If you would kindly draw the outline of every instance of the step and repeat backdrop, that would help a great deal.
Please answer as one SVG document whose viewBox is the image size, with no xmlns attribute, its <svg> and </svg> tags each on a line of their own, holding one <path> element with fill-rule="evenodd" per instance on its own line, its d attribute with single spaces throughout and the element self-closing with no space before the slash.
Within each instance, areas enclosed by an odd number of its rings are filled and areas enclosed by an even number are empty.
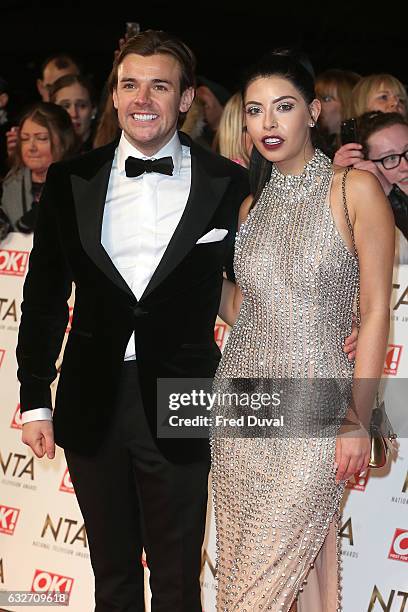
<svg viewBox="0 0 408 612">
<path fill-rule="evenodd" d="M 62 451 L 58 448 L 55 460 L 37 459 L 21 440 L 21 422 L 19 412 L 19 387 L 16 375 L 17 364 L 15 355 L 23 287 L 32 243 L 32 237 L 12 233 L 0 246 L 0 541 L 0 610 L 19 611 L 18 600 L 5 602 L 5 592 L 34 592 L 39 603 L 46 592 L 57 592 L 52 604 L 61 606 L 68 594 L 70 612 L 91 612 L 93 608 L 93 581 L 86 532 Z M 408 432 L 405 417 L 408 407 L 408 265 L 395 268 L 391 308 L 391 332 L 384 368 L 383 391 L 388 412 L 399 436 L 399 452 L 383 470 L 369 470 L 364 477 L 349 482 L 344 500 L 340 537 L 342 548 L 343 612 L 408 612 Z M 215 534 L 212 509 L 210 501 L 202 560 L 203 612 L 215 612 Z M 228 327 L 219 319 L 215 329 L 215 339 L 222 350 L 228 335 Z M 148 559 L 143 558 L 146 578 L 146 610 L 149 610 Z M 39 609 L 25 601 L 25 611 Z M 105 527 L 114 531 L 116 527 L 114 523 Z M 120 522 L 121 509 L 118 505 L 117 518 Z M 75 298 L 71 295 L 71 308 Z"/>
</svg>

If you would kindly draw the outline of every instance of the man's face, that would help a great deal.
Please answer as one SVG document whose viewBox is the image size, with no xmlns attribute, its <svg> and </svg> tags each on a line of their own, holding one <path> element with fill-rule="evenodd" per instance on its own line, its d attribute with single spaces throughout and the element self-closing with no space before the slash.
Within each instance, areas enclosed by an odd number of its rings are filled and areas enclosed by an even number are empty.
<svg viewBox="0 0 408 612">
<path fill-rule="evenodd" d="M 152 156 L 168 142 L 176 131 L 179 113 L 188 111 L 194 98 L 194 91 L 191 87 L 184 92 L 180 93 L 180 65 L 175 58 L 167 54 L 156 54 L 147 57 L 132 53 L 126 56 L 118 69 L 118 82 L 113 94 L 114 105 L 118 112 L 118 119 L 128 141 L 146 156 Z"/>
<path fill-rule="evenodd" d="M 54 61 L 50 61 L 45 67 L 43 73 L 43 79 L 37 79 L 37 88 L 43 101 L 48 103 L 49 99 L 49 90 L 52 84 L 59 78 L 66 75 L 71 74 L 78 75 L 79 71 L 76 65 L 72 64 L 65 68 L 59 69 L 56 65 Z"/>
</svg>

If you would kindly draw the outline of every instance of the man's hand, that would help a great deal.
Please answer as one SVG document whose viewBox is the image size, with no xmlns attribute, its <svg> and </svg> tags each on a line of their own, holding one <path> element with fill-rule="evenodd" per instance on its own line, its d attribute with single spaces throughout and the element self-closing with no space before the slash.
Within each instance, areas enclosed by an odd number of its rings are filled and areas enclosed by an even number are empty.
<svg viewBox="0 0 408 612">
<path fill-rule="evenodd" d="M 55 447 L 52 421 L 46 420 L 36 420 L 38 421 L 33 421 L 23 424 L 22 441 L 29 446 L 37 457 L 42 458 L 46 452 L 48 459 L 53 459 L 55 455 Z"/>
<path fill-rule="evenodd" d="M 363 160 L 362 145 L 355 143 L 347 143 L 339 148 L 335 154 L 333 162 L 335 166 L 336 165 L 344 167 L 353 166 L 357 163 Z"/>
<path fill-rule="evenodd" d="M 352 331 L 350 335 L 345 340 L 343 347 L 343 351 L 347 354 L 350 361 L 355 359 L 357 345 L 358 335 L 358 328 L 356 322 L 355 316 L 353 314 L 353 320 Z"/>
</svg>

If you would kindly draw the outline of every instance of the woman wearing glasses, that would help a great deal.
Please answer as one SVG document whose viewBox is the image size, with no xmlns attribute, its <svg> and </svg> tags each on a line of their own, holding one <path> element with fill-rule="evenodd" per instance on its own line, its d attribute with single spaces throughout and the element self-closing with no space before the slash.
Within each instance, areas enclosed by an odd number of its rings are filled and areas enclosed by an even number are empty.
<svg viewBox="0 0 408 612">
<path fill-rule="evenodd" d="M 384 113 L 379 111 L 374 113 L 366 113 L 359 118 L 359 131 L 362 148 L 363 159 L 353 164 L 354 168 L 368 170 L 377 176 L 389 200 L 393 210 L 397 229 L 396 244 L 396 263 L 408 263 L 408 121 L 399 113 Z"/>
</svg>

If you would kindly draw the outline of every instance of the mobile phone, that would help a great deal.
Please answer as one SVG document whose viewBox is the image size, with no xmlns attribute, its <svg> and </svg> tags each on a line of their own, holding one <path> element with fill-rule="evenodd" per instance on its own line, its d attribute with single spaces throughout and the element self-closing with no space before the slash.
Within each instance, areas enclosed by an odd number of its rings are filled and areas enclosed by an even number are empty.
<svg viewBox="0 0 408 612">
<path fill-rule="evenodd" d="M 341 122 L 341 141 L 342 145 L 349 143 L 358 143 L 359 141 L 358 133 L 357 118 L 351 118 Z"/>
<path fill-rule="evenodd" d="M 140 33 L 140 24 L 136 22 L 126 22 L 125 27 L 126 39 L 132 38 Z"/>
</svg>

